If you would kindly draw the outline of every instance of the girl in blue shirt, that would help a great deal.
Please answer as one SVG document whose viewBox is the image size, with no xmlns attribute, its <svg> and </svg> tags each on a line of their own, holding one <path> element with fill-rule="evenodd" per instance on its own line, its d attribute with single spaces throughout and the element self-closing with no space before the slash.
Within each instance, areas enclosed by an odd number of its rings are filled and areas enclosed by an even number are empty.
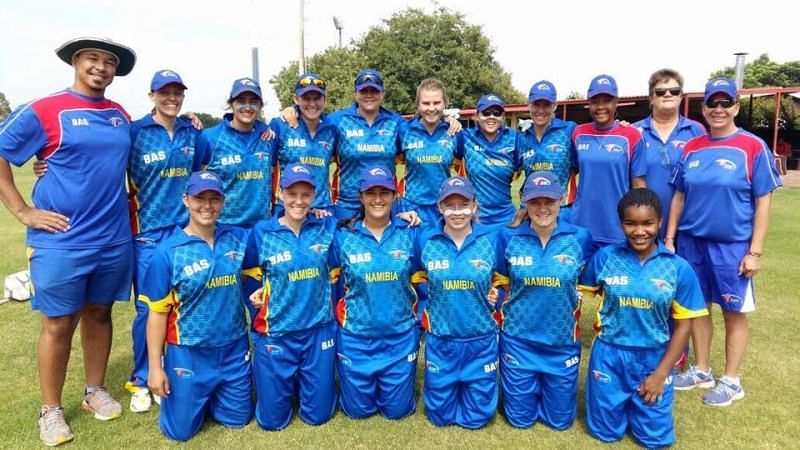
<svg viewBox="0 0 800 450">
<path fill-rule="evenodd" d="M 578 372 L 581 350 L 579 322 L 582 301 L 577 290 L 579 276 L 591 256 L 592 241 L 588 230 L 559 219 L 560 202 L 564 194 L 558 177 L 553 172 L 539 171 L 530 174 L 523 186 L 521 201 L 524 206 L 509 228 L 502 229 L 499 237 L 501 256 L 500 271 L 511 294 L 501 306 L 502 330 L 500 367 L 504 398 L 504 413 L 510 425 L 526 429 L 539 421 L 557 430 L 566 430 L 575 420 L 577 409 Z"/>
</svg>

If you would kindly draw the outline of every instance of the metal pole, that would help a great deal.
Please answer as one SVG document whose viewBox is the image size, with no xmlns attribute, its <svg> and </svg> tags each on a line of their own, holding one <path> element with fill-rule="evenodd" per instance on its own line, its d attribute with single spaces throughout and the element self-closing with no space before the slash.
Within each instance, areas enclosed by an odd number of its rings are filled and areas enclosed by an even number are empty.
<svg viewBox="0 0 800 450">
<path fill-rule="evenodd" d="M 252 47 L 252 77 L 255 81 L 260 83 L 259 74 L 259 62 L 258 47 Z"/>
<path fill-rule="evenodd" d="M 339 28 L 338 31 L 338 38 L 339 36 L 338 44 L 338 48 L 341 48 L 342 46 L 342 28 Z"/>
<path fill-rule="evenodd" d="M 304 0 L 299 0 L 299 33 L 300 31 L 299 40 L 299 75 L 302 75 L 305 71 L 304 42 Z"/>
<path fill-rule="evenodd" d="M 749 53 L 743 52 L 738 52 L 733 54 L 736 56 L 735 74 L 735 78 L 737 89 L 742 89 L 743 85 L 744 74 L 745 62 L 745 56 Z"/>
</svg>

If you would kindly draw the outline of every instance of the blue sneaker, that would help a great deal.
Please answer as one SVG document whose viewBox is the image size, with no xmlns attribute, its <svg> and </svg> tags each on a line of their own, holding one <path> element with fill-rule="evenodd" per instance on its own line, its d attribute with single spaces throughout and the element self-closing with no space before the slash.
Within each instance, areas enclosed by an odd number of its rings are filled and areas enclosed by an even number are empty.
<svg viewBox="0 0 800 450">
<path fill-rule="evenodd" d="M 707 373 L 703 372 L 694 366 L 690 366 L 688 369 L 674 377 L 673 386 L 675 390 L 689 390 L 697 387 L 704 388 L 709 388 L 714 387 L 715 383 L 711 370 Z"/>
<path fill-rule="evenodd" d="M 742 399 L 746 395 L 740 384 L 732 384 L 722 379 L 718 379 L 716 384 L 717 385 L 703 396 L 703 400 L 705 404 L 713 406 L 729 406 L 733 401 Z"/>
</svg>

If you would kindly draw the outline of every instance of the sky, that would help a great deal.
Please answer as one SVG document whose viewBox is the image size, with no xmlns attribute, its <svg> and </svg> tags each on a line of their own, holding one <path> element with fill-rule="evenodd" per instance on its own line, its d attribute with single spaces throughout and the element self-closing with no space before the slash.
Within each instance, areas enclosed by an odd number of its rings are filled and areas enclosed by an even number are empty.
<svg viewBox="0 0 800 450">
<path fill-rule="evenodd" d="M 438 5 L 461 12 L 469 23 L 480 25 L 494 46 L 496 59 L 512 76 L 513 85 L 524 94 L 536 80 L 547 79 L 555 83 L 561 100 L 572 91 L 585 92 L 592 77 L 605 72 L 617 78 L 621 96 L 646 94 L 649 74 L 662 67 L 672 67 L 684 74 L 686 91 L 700 91 L 711 72 L 735 64 L 734 52 L 748 52 L 749 61 L 764 53 L 779 64 L 800 59 L 795 20 L 800 7 L 787 0 L 709 2 L 694 0 L 675 0 L 668 2 L 630 1 L 591 1 L 387 0 L 304 0 L 304 48 L 307 56 L 339 43 L 332 16 L 339 16 L 343 23 L 342 38 L 345 45 L 395 13 L 412 6 L 431 13 Z M 233 79 L 251 75 L 251 48 L 259 47 L 260 79 L 266 102 L 265 113 L 268 118 L 277 114 L 279 104 L 268 80 L 299 55 L 300 0 L 189 0 L 153 1 L 75 0 L 0 0 L 0 31 L 0 88 L 13 107 L 71 85 L 74 73 L 53 52 L 66 40 L 82 36 L 107 36 L 136 50 L 139 59 L 131 75 L 116 78 L 105 95 L 123 105 L 135 119 L 145 114 L 152 107 L 147 94 L 152 75 L 156 70 L 171 69 L 180 73 L 189 88 L 183 109 L 221 116 Z"/>
</svg>

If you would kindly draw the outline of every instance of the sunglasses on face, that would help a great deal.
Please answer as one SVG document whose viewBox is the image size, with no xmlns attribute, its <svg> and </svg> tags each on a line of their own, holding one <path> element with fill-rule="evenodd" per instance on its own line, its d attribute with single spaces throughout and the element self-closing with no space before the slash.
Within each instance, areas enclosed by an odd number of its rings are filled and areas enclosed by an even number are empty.
<svg viewBox="0 0 800 450">
<path fill-rule="evenodd" d="M 681 94 L 683 90 L 679 87 L 673 87 L 671 88 L 656 88 L 653 90 L 655 95 L 659 97 L 665 96 L 668 91 L 672 96 L 677 96 Z"/>
<path fill-rule="evenodd" d="M 380 86 L 383 86 L 383 80 L 375 74 L 367 73 L 368 74 L 363 74 L 356 79 L 356 86 L 364 83 L 373 83 Z"/>
<path fill-rule="evenodd" d="M 722 106 L 723 109 L 727 109 L 733 106 L 737 103 L 737 100 L 728 98 L 724 99 L 712 99 L 708 100 L 705 104 L 708 109 L 714 109 L 718 106 Z"/>
<path fill-rule="evenodd" d="M 480 115 L 481 116 L 486 118 L 493 117 L 499 118 L 503 116 L 504 112 L 500 110 L 492 109 L 488 109 L 490 110 L 486 110 L 479 113 Z"/>
<path fill-rule="evenodd" d="M 321 88 L 325 88 L 325 82 L 320 79 L 312 77 L 306 77 L 299 80 L 298 83 L 299 86 L 304 88 L 309 86 L 312 84 L 317 87 Z"/>
</svg>

